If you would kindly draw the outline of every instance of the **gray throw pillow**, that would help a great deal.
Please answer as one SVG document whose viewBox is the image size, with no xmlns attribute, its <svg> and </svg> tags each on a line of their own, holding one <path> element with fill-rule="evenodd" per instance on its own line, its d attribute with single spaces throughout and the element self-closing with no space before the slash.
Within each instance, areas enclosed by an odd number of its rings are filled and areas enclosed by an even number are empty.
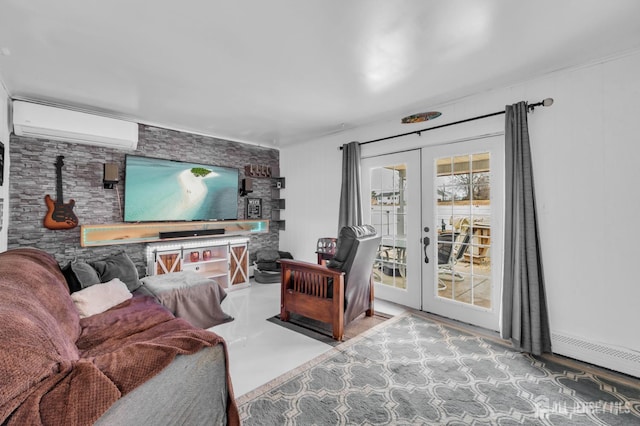
<svg viewBox="0 0 640 426">
<path fill-rule="evenodd" d="M 94 268 L 90 265 L 84 262 L 77 262 L 69 262 L 62 270 L 65 277 L 71 293 L 75 292 L 101 282 L 100 278 Z"/>
<path fill-rule="evenodd" d="M 92 285 L 100 283 L 101 281 L 96 271 L 89 264 L 82 262 L 75 262 L 71 264 L 71 268 L 74 272 L 80 283 L 82 288 L 86 288 Z"/>
<path fill-rule="evenodd" d="M 108 282 L 114 278 L 118 278 L 127 285 L 130 292 L 133 292 L 141 286 L 136 266 L 125 252 L 121 252 L 113 255 L 103 260 L 91 262 L 88 263 L 95 269 L 101 282 Z"/>
</svg>

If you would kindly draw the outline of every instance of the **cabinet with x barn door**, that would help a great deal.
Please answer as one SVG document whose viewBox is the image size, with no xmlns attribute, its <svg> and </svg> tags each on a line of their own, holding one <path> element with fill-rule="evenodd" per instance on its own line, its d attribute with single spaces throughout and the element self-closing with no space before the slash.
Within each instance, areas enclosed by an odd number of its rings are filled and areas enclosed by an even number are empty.
<svg viewBox="0 0 640 426">
<path fill-rule="evenodd" d="M 230 239 L 217 238 L 202 240 L 189 240 L 166 243 L 148 244 L 147 249 L 147 275 L 158 275 L 184 271 L 191 271 L 210 279 L 214 279 L 222 287 L 227 290 L 247 287 L 249 283 L 249 268 L 248 238 L 234 238 Z"/>
</svg>

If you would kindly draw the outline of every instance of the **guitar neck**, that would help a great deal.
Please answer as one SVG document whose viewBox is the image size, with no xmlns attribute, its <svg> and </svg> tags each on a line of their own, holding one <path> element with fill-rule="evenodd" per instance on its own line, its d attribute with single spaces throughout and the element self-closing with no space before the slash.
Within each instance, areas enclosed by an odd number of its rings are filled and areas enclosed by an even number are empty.
<svg viewBox="0 0 640 426">
<path fill-rule="evenodd" d="M 62 165 L 57 165 L 56 188 L 56 203 L 58 204 L 62 204 L 64 199 L 63 198 L 62 180 L 61 171 Z"/>
</svg>

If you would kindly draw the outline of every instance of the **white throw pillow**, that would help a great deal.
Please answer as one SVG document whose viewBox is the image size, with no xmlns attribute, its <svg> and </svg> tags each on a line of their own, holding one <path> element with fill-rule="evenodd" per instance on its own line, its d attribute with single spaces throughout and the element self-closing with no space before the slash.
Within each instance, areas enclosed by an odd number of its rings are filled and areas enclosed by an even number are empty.
<svg viewBox="0 0 640 426">
<path fill-rule="evenodd" d="M 131 298 L 132 294 L 128 290 L 127 285 L 117 278 L 115 278 L 107 282 L 93 285 L 71 294 L 71 297 L 80 314 L 80 318 L 84 318 L 90 316 L 103 312 Z"/>
</svg>

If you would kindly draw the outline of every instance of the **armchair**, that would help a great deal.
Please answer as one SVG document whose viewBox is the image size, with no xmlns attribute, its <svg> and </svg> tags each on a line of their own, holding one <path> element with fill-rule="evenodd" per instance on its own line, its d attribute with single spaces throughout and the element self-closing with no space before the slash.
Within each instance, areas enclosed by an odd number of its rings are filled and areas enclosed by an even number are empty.
<svg viewBox="0 0 640 426">
<path fill-rule="evenodd" d="M 376 232 L 375 228 L 369 225 L 343 227 L 340 232 L 335 256 L 325 266 L 306 262 L 281 259 L 281 309 L 280 320 L 289 321 L 291 312 L 323 322 L 331 324 L 333 339 L 342 340 L 345 326 L 363 313 L 371 317 L 374 313 L 373 302 L 374 296 L 372 276 L 373 263 L 381 238 Z"/>
</svg>

